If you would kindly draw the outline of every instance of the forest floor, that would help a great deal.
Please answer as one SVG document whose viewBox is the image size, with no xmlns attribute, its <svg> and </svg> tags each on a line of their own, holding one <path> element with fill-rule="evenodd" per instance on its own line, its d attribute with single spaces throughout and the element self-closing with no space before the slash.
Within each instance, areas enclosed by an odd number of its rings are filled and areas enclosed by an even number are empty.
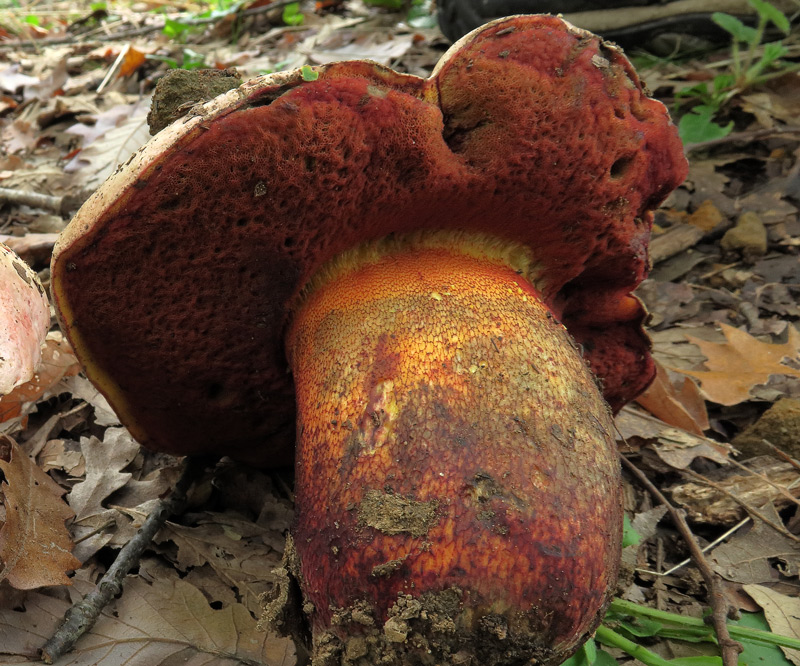
<svg viewBox="0 0 800 666">
<path fill-rule="evenodd" d="M 637 292 L 651 314 L 648 328 L 660 370 L 648 393 L 617 415 L 620 450 L 683 512 L 702 547 L 725 537 L 705 554 L 731 603 L 777 633 L 800 637 L 800 332 L 800 75 L 790 69 L 800 58 L 800 37 L 785 37 L 785 74 L 733 94 L 716 117 L 721 126 L 733 122 L 732 133 L 686 144 L 690 174 L 656 214 L 652 246 L 653 271 Z M 29 4 L 0 9 L 0 239 L 30 263 L 48 286 L 50 256 L 55 239 L 84 200 L 149 137 L 146 119 L 155 83 L 171 67 L 235 68 L 244 77 L 338 60 L 367 58 L 415 75 L 426 77 L 449 45 L 423 7 L 415 18 L 352 1 L 325 12 L 305 4 L 269 10 L 254 2 L 247 17 L 221 6 L 212 14 L 189 0 L 183 3 L 144 2 L 117 7 L 76 2 Z M 180 475 L 181 460 L 141 450 L 84 375 L 55 325 L 48 339 L 43 368 L 34 380 L 0 399 L 0 501 L 0 616 L 0 664 L 32 663 L 70 604 L 88 591 Z M 225 459 L 198 477 L 186 511 L 163 527 L 95 628 L 59 664 L 204 664 L 262 664 L 290 666 L 298 662 L 291 641 L 258 631 L 262 594 L 271 590 L 293 514 L 291 471 L 259 471 Z M 667 511 L 632 477 L 625 475 L 625 506 L 634 534 L 625 549 L 618 596 L 663 610 L 700 617 L 708 606 L 706 587 Z M 730 47 L 686 57 L 660 58 L 630 52 L 651 92 L 679 117 L 701 98 L 677 94 L 732 70 Z M 713 645 L 644 637 L 650 649 L 667 659 L 713 654 Z M 52 558 L 29 516 L 38 508 L 50 540 L 73 555 Z M 620 664 L 641 663 L 611 648 Z M 789 663 L 776 651 L 769 664 Z M 37 478 L 36 490 L 18 490 Z M 800 652 L 786 657 L 800 665 Z"/>
</svg>

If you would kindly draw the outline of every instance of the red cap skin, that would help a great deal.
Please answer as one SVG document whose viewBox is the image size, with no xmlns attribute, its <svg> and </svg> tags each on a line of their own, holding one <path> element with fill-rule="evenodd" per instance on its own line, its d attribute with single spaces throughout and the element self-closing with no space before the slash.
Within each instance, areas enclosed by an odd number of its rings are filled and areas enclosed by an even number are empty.
<svg viewBox="0 0 800 666">
<path fill-rule="evenodd" d="M 629 294 L 648 273 L 647 246 L 654 207 L 685 178 L 687 167 L 677 134 L 663 105 L 649 98 L 622 52 L 550 15 L 503 18 L 471 34 L 448 51 L 429 80 L 403 75 L 370 62 L 345 62 L 314 69 L 319 78 L 306 82 L 299 71 L 256 79 L 206 104 L 200 111 L 161 132 L 83 206 L 57 246 L 52 265 L 54 297 L 60 320 L 87 372 L 141 444 L 177 454 L 223 454 L 264 466 L 286 461 L 273 445 L 280 440 L 291 450 L 295 396 L 284 353 L 284 333 L 301 289 L 321 266 L 346 249 L 390 235 L 433 229 L 488 233 L 529 246 L 538 268 L 534 286 L 576 339 L 614 411 L 643 391 L 654 373 L 642 324 L 645 311 Z"/>
</svg>

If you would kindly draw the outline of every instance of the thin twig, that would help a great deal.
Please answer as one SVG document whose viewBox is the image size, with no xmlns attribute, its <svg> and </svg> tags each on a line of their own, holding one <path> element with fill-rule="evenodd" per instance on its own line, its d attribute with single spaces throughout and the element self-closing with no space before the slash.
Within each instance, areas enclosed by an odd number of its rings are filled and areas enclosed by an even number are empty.
<svg viewBox="0 0 800 666">
<path fill-rule="evenodd" d="M 765 483 L 775 489 L 784 497 L 796 505 L 800 506 L 800 499 L 791 494 L 786 487 L 777 484 L 764 474 L 760 473 L 733 459 L 729 459 L 728 462 L 738 468 L 749 474 L 758 478 Z"/>
<path fill-rule="evenodd" d="M 116 518 L 111 518 L 93 530 L 86 534 L 80 538 L 75 540 L 74 542 L 76 545 L 104 531 L 108 528 L 116 525 Z"/>
<path fill-rule="evenodd" d="M 184 469 L 171 494 L 159 502 L 155 509 L 150 513 L 137 533 L 120 551 L 116 559 L 102 578 L 96 588 L 68 610 L 61 625 L 41 650 L 41 659 L 47 664 L 51 664 L 70 651 L 80 637 L 92 627 L 107 604 L 122 591 L 123 580 L 129 571 L 136 565 L 158 531 L 170 516 L 183 510 L 186 504 L 188 491 L 194 481 L 205 467 L 206 459 L 190 457 L 186 459 Z"/>
<path fill-rule="evenodd" d="M 161 23 L 143 27 L 96 37 L 90 40 L 84 40 L 85 35 L 78 35 L 64 38 L 49 40 L 8 41 L 0 43 L 0 51 L 20 48 L 37 50 L 53 46 L 80 43 L 105 42 L 119 40 L 126 40 L 130 38 L 146 35 L 163 30 L 167 23 Z M 244 18 L 261 14 L 293 4 L 298 0 L 277 0 L 269 4 L 221 16 L 181 19 L 181 25 L 200 26 L 218 22 L 231 15 L 237 18 Z"/>
<path fill-rule="evenodd" d="M 735 262 L 733 263 L 720 265 L 708 272 L 700 276 L 700 280 L 707 280 L 724 271 L 737 266 L 741 262 Z M 716 288 L 700 285 L 688 283 L 691 288 L 702 289 L 706 289 L 712 291 L 717 291 Z M 729 294 L 734 298 L 738 298 L 731 294 Z"/>
<path fill-rule="evenodd" d="M 718 578 L 712 570 L 692 532 L 682 515 L 650 481 L 643 472 L 624 456 L 620 455 L 622 463 L 657 500 L 667 507 L 673 521 L 687 544 L 694 560 L 707 586 L 712 613 L 711 619 L 717 636 L 724 666 L 736 666 L 738 661 L 738 654 L 743 651 L 743 645 L 731 638 L 727 626 L 727 617 L 736 610 L 728 600 Z"/>
<path fill-rule="evenodd" d="M 711 542 L 702 549 L 703 554 L 710 551 L 748 523 L 753 520 L 748 516 Z M 690 557 L 675 565 L 666 571 L 662 572 L 641 568 L 637 568 L 636 571 L 652 575 L 664 577 L 670 575 L 684 566 L 692 562 L 692 558 Z"/>
<path fill-rule="evenodd" d="M 800 134 L 800 127 L 781 127 L 777 128 L 767 128 L 749 131 L 733 133 L 721 138 L 690 144 L 686 144 L 684 151 L 686 154 L 729 143 L 740 141 L 747 142 L 761 139 L 773 136 L 777 136 L 787 134 Z"/>
<path fill-rule="evenodd" d="M 729 462 L 758 477 L 781 492 L 785 496 L 796 504 L 800 504 L 800 501 L 787 491 L 797 486 L 800 479 L 796 479 L 790 486 L 786 487 L 780 486 L 772 482 L 769 478 L 762 474 L 755 472 L 749 468 L 734 460 L 729 459 Z M 748 516 L 703 548 L 702 553 L 708 552 L 725 540 L 748 523 L 752 521 L 752 517 Z M 651 571 L 647 569 L 636 569 L 640 572 L 658 576 L 668 576 L 692 561 L 691 557 L 675 565 L 667 571 L 663 572 Z M 797 468 L 800 469 L 800 465 L 790 457 L 778 449 L 766 440 L 761 440 L 766 444 L 772 448 L 774 452 L 780 454 Z"/>
<path fill-rule="evenodd" d="M 766 439 L 762 438 L 762 442 L 769 447 L 772 452 L 783 460 L 789 463 L 794 467 L 800 471 L 800 463 L 776 446 Z"/>
<path fill-rule="evenodd" d="M 81 204 L 86 197 L 81 195 L 75 196 L 55 196 L 29 191 L 0 187 L 0 202 L 18 205 L 23 205 L 42 210 L 53 212 L 63 216 L 69 215 L 80 207 Z"/>
<path fill-rule="evenodd" d="M 739 498 L 734 494 L 719 484 L 707 478 L 688 469 L 680 471 L 697 481 L 712 488 L 725 495 L 741 506 L 751 515 L 756 517 L 782 535 L 796 542 L 800 542 L 800 537 L 793 534 L 780 525 L 770 519 L 760 511 Z"/>
</svg>

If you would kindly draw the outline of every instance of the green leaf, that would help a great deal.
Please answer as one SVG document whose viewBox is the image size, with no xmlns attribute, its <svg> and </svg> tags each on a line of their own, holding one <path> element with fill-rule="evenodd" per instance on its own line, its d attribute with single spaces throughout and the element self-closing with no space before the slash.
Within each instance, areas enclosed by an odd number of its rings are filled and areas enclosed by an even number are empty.
<svg viewBox="0 0 800 666">
<path fill-rule="evenodd" d="M 676 91 L 675 98 L 677 100 L 684 98 L 694 99 L 705 105 L 711 106 L 718 110 L 725 99 L 727 92 L 725 89 L 733 84 L 734 80 L 733 75 L 722 74 L 715 77 L 712 81 L 710 87 L 708 82 L 704 82 Z"/>
<path fill-rule="evenodd" d="M 178 63 L 175 59 L 164 56 L 153 54 L 146 54 L 145 57 L 148 60 L 152 60 L 165 63 L 168 67 L 172 69 L 178 68 Z"/>
<path fill-rule="evenodd" d="M 192 26 L 167 18 L 165 20 L 165 24 L 162 30 L 163 34 L 171 38 L 177 38 L 182 36 L 193 27 Z"/>
<path fill-rule="evenodd" d="M 303 24 L 305 18 L 302 12 L 300 12 L 300 6 L 298 2 L 287 5 L 283 10 L 282 15 L 282 20 L 286 25 L 295 26 Z"/>
<path fill-rule="evenodd" d="M 365 0 L 365 4 L 372 6 L 382 7 L 393 10 L 399 10 L 403 8 L 405 4 L 405 0 Z"/>
<path fill-rule="evenodd" d="M 759 40 L 758 33 L 754 28 L 747 26 L 737 18 L 731 15 L 715 11 L 712 15 L 712 20 L 718 25 L 733 36 L 738 41 L 745 42 L 748 44 L 753 44 Z"/>
<path fill-rule="evenodd" d="M 788 54 L 789 50 L 782 42 L 771 42 L 764 45 L 764 50 L 765 56 L 768 56 L 772 60 L 782 57 Z"/>
<path fill-rule="evenodd" d="M 562 663 L 560 666 L 587 666 L 587 663 L 585 659 L 585 655 L 580 651 Z"/>
<path fill-rule="evenodd" d="M 790 662 L 786 659 L 781 649 L 773 645 L 765 645 L 745 640 L 739 639 L 745 649 L 739 657 L 739 666 L 766 666 L 792 666 Z M 764 631 L 771 631 L 762 611 L 757 613 L 747 613 L 743 612 L 740 619 L 729 624 L 757 629 Z"/>
<path fill-rule="evenodd" d="M 181 65 L 181 69 L 190 70 L 198 69 L 207 67 L 204 55 L 187 48 L 183 50 L 183 59 Z"/>
<path fill-rule="evenodd" d="M 619 666 L 619 663 L 611 654 L 601 649 L 597 651 L 597 658 L 593 666 Z"/>
<path fill-rule="evenodd" d="M 597 648 L 593 639 L 591 639 L 582 645 L 574 655 L 562 663 L 560 666 L 596 666 Z M 613 666 L 617 666 L 615 661 Z"/>
<path fill-rule="evenodd" d="M 782 42 L 772 42 L 764 45 L 764 52 L 758 64 L 762 71 L 787 54 L 789 50 Z"/>
<path fill-rule="evenodd" d="M 708 84 L 704 82 L 703 83 L 699 83 L 689 87 L 683 88 L 675 92 L 675 98 L 690 97 L 694 97 L 701 98 L 708 95 Z"/>
<path fill-rule="evenodd" d="M 712 96 L 720 94 L 733 86 L 735 82 L 735 77 L 731 74 L 720 74 L 715 76 L 712 83 L 712 90 L 713 88 Z"/>
<path fill-rule="evenodd" d="M 711 656 L 703 656 L 697 656 L 676 658 L 669 661 L 670 666 L 724 666 L 721 657 Z"/>
<path fill-rule="evenodd" d="M 312 67 L 308 65 L 301 66 L 301 75 L 304 81 L 310 82 L 317 80 L 319 76 L 319 72 L 315 71 Z"/>
<path fill-rule="evenodd" d="M 415 28 L 420 29 L 434 28 L 437 24 L 437 20 L 435 15 L 435 11 L 432 0 L 412 0 L 411 6 L 406 17 L 406 23 Z"/>
<path fill-rule="evenodd" d="M 415 12 L 413 7 L 407 16 L 406 22 L 410 26 L 417 29 L 431 29 L 436 28 L 438 24 L 435 16 L 431 14 L 425 13 L 420 14 Z"/>
<path fill-rule="evenodd" d="M 628 546 L 640 544 L 641 540 L 641 536 L 634 529 L 627 514 L 624 515 L 622 546 L 623 548 Z"/>
<path fill-rule="evenodd" d="M 764 0 L 748 0 L 749 4 L 756 10 L 762 19 L 770 21 L 783 32 L 788 35 L 790 31 L 790 23 L 787 17 L 777 8 Z"/>
<path fill-rule="evenodd" d="M 681 118 L 678 127 L 681 139 L 686 143 L 700 143 L 726 137 L 732 130 L 734 125 L 732 121 L 725 126 L 720 125 L 712 120 L 717 109 L 711 106 L 701 105 L 695 107 Z"/>
<path fill-rule="evenodd" d="M 24 22 L 27 24 L 38 27 L 42 24 L 38 16 L 32 15 L 28 15 L 24 17 Z"/>
<path fill-rule="evenodd" d="M 589 639 L 581 648 L 584 652 L 587 660 L 590 665 L 594 664 L 596 660 L 597 656 L 597 648 L 595 643 L 593 639 Z"/>
</svg>

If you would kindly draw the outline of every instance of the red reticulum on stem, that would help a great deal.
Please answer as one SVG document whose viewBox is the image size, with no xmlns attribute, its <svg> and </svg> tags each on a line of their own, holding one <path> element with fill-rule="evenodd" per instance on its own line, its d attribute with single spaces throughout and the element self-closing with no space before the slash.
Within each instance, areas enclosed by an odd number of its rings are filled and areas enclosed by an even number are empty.
<svg viewBox="0 0 800 666">
<path fill-rule="evenodd" d="M 571 339 L 527 279 L 494 258 L 480 256 L 480 245 L 460 240 L 441 247 L 407 248 L 353 262 L 314 288 L 300 308 L 286 340 L 298 398 L 295 546 L 300 560 L 299 578 L 305 599 L 315 607 L 310 616 L 318 663 L 340 664 L 341 654 L 363 652 L 364 663 L 414 664 L 431 652 L 436 663 L 515 664 L 560 664 L 597 626 L 618 568 L 622 516 L 618 467 L 609 410 Z"/>
</svg>

